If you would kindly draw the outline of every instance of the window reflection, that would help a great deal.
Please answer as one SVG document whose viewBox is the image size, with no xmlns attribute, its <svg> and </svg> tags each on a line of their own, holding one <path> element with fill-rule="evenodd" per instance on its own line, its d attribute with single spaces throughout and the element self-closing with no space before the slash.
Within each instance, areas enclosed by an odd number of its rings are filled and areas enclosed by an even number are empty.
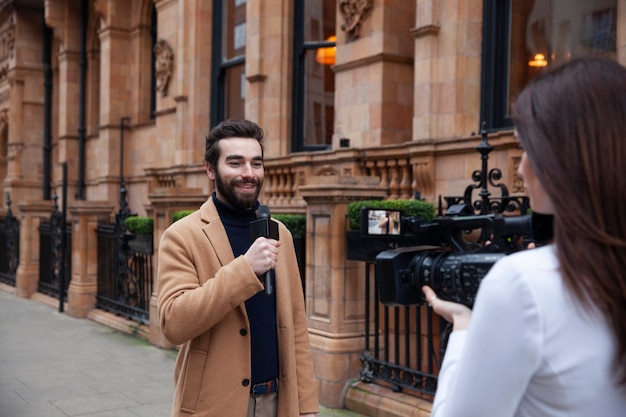
<svg viewBox="0 0 626 417">
<path fill-rule="evenodd" d="M 508 97 L 507 103 L 511 103 L 528 82 L 547 66 L 554 65 L 571 60 L 574 57 L 589 54 L 601 54 L 616 59 L 616 26 L 617 0 L 511 0 L 511 13 Z"/>
<path fill-rule="evenodd" d="M 238 58 L 245 57 L 246 47 L 246 0 L 228 0 L 224 9 L 223 47 L 222 48 L 223 62 L 231 61 Z M 226 65 L 224 69 L 225 83 L 225 92 L 224 96 L 225 102 L 225 119 L 237 119 L 245 117 L 245 64 L 242 58 L 240 63 L 233 65 Z"/>
<path fill-rule="evenodd" d="M 304 105 L 303 147 L 322 149 L 331 146 L 334 127 L 334 100 L 335 78 L 331 63 L 321 63 L 317 56 L 321 46 L 306 48 L 304 64 L 305 71 L 304 76 Z M 308 0 L 303 3 L 305 8 L 304 17 L 304 36 L 305 44 L 311 45 L 336 39 L 336 5 L 334 0 Z"/>
</svg>

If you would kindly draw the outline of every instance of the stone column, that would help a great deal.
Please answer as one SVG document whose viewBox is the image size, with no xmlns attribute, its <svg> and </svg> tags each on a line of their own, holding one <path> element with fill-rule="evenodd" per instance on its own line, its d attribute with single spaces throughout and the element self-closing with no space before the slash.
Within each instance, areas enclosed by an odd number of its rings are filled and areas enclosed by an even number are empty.
<svg viewBox="0 0 626 417">
<path fill-rule="evenodd" d="M 39 229 L 42 219 L 50 216 L 52 209 L 52 201 L 38 200 L 40 201 L 30 201 L 18 204 L 19 213 L 15 213 L 20 222 L 19 263 L 16 273 L 16 295 L 23 298 L 29 298 L 38 290 L 39 272 L 39 258 L 40 252 Z"/>
<path fill-rule="evenodd" d="M 359 31 L 346 33 L 344 29 L 337 32 L 337 61 L 332 68 L 335 73 L 335 122 L 333 140 L 333 149 L 340 148 L 340 138 L 349 138 L 351 146 L 359 148 L 403 143 L 411 140 L 411 117 L 413 113 L 413 72 L 414 52 L 407 36 L 415 19 L 416 1 L 377 0 L 369 13 L 362 15 L 341 15 L 337 17 L 343 21 L 338 27 L 352 27 L 349 22 L 356 18 L 360 19 Z"/>
<path fill-rule="evenodd" d="M 150 302 L 149 321 L 149 340 L 151 344 L 161 348 L 170 348 L 174 346 L 166 339 L 161 330 L 158 312 L 158 308 L 156 292 L 157 291 L 158 259 L 158 251 L 160 239 L 163 233 L 172 222 L 172 216 L 175 211 L 197 209 L 206 201 L 207 197 L 200 188 L 176 188 L 174 189 L 159 189 L 153 194 L 149 196 L 151 204 L 146 210 L 149 216 L 154 219 L 154 239 L 153 268 L 154 274 L 153 291 Z"/>
<path fill-rule="evenodd" d="M 95 308 L 97 289 L 97 281 L 98 253 L 96 228 L 99 223 L 110 223 L 114 207 L 104 202 L 80 201 L 69 207 L 72 219 L 72 275 L 68 290 L 68 297 L 67 314 L 73 317 L 85 318 L 91 310 Z"/>
<path fill-rule="evenodd" d="M 348 261 L 346 252 L 347 206 L 352 201 L 383 198 L 387 192 L 379 187 L 379 177 L 316 176 L 308 179 L 307 184 L 299 189 L 307 204 L 306 303 L 310 337 L 316 374 L 320 382 L 320 401 L 325 407 L 342 408 L 342 395 L 346 381 L 357 377 L 362 365 L 359 357 L 365 348 L 365 293 L 364 280 L 365 272 L 363 262 Z"/>
<path fill-rule="evenodd" d="M 413 76 L 414 81 L 413 140 L 433 138 L 463 137 L 480 129 L 480 111 L 483 7 L 480 2 L 472 0 L 452 0 L 444 2 L 436 0 L 417 0 L 417 11 L 415 15 L 415 26 L 409 32 L 415 38 Z"/>
</svg>

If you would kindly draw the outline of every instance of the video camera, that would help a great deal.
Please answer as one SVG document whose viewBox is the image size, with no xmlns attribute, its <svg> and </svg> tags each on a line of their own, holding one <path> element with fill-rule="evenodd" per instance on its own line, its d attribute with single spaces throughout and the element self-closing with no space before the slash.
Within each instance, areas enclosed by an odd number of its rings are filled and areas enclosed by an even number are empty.
<svg viewBox="0 0 626 417">
<path fill-rule="evenodd" d="M 496 261 L 509 254 L 525 248 L 530 241 L 541 245 L 552 238 L 552 216 L 535 213 L 521 216 L 505 216 L 501 214 L 472 215 L 473 211 L 468 205 L 450 206 L 446 214 L 429 221 L 414 217 L 405 217 L 402 211 L 393 210 L 361 208 L 360 217 L 361 236 L 386 239 L 394 235 L 410 241 L 410 245 L 382 251 L 375 258 L 375 275 L 381 302 L 388 306 L 420 305 L 425 303 L 421 288 L 425 285 L 431 286 L 440 298 L 460 303 L 472 308 L 480 282 Z M 466 239 L 478 232 L 480 236 L 472 240 Z"/>
</svg>

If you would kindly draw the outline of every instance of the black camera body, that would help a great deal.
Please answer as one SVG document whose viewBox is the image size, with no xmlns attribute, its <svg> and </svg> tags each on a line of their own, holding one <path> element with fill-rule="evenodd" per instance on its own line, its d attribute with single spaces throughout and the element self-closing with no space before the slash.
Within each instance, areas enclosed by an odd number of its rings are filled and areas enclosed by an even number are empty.
<svg viewBox="0 0 626 417">
<path fill-rule="evenodd" d="M 481 281 L 495 263 L 504 256 L 522 249 L 531 241 L 541 245 L 552 238 L 552 216 L 537 214 L 518 216 L 504 216 L 500 214 L 442 216 L 430 221 L 411 217 L 406 218 L 399 211 L 362 208 L 361 213 L 361 235 L 372 237 L 393 234 L 409 237 L 411 245 L 382 251 L 375 258 L 375 274 L 380 302 L 388 306 L 420 305 L 425 303 L 421 288 L 425 285 L 431 286 L 440 298 L 460 303 L 472 308 Z M 390 228 L 384 225 L 383 217 L 394 220 L 398 225 Z M 454 207 L 447 212 L 463 213 L 467 211 Z M 472 235 L 480 235 L 472 241 L 466 238 Z"/>
</svg>

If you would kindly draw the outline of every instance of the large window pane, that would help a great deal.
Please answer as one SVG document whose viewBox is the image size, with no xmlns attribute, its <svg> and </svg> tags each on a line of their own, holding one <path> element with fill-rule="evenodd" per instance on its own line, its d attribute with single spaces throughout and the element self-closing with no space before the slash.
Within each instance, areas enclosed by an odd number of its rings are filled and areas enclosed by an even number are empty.
<svg viewBox="0 0 626 417">
<path fill-rule="evenodd" d="M 225 98 L 226 100 L 226 119 L 240 119 L 244 118 L 245 96 L 245 84 L 246 82 L 244 69 L 246 65 L 240 64 L 227 69 L 226 72 L 226 89 L 228 93 Z"/>
<path fill-rule="evenodd" d="M 245 118 L 245 83 L 246 21 L 246 0 L 213 0 L 213 7 L 214 14 L 212 23 L 213 27 L 212 33 L 214 38 L 212 55 L 211 96 L 211 127 L 224 120 L 232 118 Z"/>
<path fill-rule="evenodd" d="M 223 50 L 223 58 L 225 61 L 233 58 L 237 56 L 245 54 L 246 38 L 246 2 L 241 0 L 228 0 L 224 9 L 224 20 Z"/>
<path fill-rule="evenodd" d="M 577 56 L 589 54 L 599 54 L 616 58 L 616 38 L 617 0 L 485 0 L 483 57 L 484 61 L 482 115 L 490 128 L 506 128 L 511 126 L 510 113 L 510 104 L 530 80 L 546 67 L 568 61 Z"/>
<path fill-rule="evenodd" d="M 334 126 L 334 73 L 331 67 L 334 63 L 336 17 L 336 2 L 332 0 L 295 0 L 296 7 L 294 27 L 294 78 L 293 151 L 329 149 L 331 145 Z"/>
<path fill-rule="evenodd" d="M 608 55 L 615 58 L 616 48 L 616 0 L 537 0 L 533 1 L 521 0 L 513 0 L 511 33 L 509 91 L 509 103 L 534 76 L 546 66 L 559 64 L 568 61 L 573 57 L 591 53 Z"/>
</svg>

